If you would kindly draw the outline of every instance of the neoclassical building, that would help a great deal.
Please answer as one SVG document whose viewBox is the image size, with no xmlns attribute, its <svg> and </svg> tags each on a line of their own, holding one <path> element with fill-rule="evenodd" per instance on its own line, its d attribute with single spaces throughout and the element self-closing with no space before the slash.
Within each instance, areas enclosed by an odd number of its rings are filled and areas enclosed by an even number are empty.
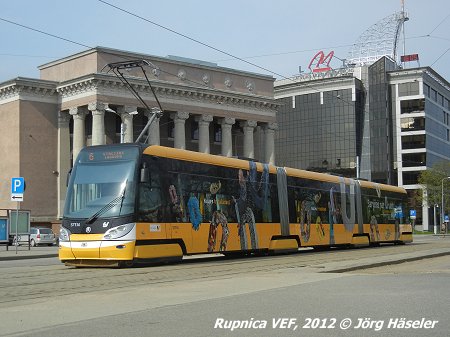
<svg viewBox="0 0 450 337">
<path fill-rule="evenodd" d="M 122 82 L 104 65 L 131 60 L 147 60 L 151 66 L 144 68 L 164 111 L 162 117 L 153 123 L 143 141 L 149 143 L 227 156 L 240 156 L 271 163 L 275 161 L 274 133 L 277 127 L 276 120 L 277 104 L 274 99 L 273 77 L 221 67 L 213 63 L 176 57 L 160 57 L 98 47 L 39 66 L 40 79 L 18 77 L 0 84 L 0 178 L 0 208 L 14 209 L 16 204 L 10 201 L 11 177 L 25 177 L 26 188 L 21 208 L 31 210 L 32 223 L 57 223 L 61 216 L 65 198 L 67 174 L 77 154 L 84 146 L 134 141 L 144 128 L 151 114 Z M 130 83 L 150 107 L 157 107 L 157 102 L 140 68 L 134 68 L 125 72 Z"/>
</svg>

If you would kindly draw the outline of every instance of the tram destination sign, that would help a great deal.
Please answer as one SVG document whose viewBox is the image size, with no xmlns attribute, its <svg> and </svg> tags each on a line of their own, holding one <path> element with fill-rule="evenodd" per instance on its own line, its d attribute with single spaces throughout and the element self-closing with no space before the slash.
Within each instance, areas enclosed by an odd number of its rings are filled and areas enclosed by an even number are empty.
<svg viewBox="0 0 450 337">
<path fill-rule="evenodd" d="M 78 160 L 81 163 L 103 162 L 107 161 L 124 160 L 135 160 L 138 156 L 139 152 L 138 147 L 131 146 L 127 146 L 121 147 L 114 146 L 114 147 L 87 148 L 81 151 Z"/>
</svg>

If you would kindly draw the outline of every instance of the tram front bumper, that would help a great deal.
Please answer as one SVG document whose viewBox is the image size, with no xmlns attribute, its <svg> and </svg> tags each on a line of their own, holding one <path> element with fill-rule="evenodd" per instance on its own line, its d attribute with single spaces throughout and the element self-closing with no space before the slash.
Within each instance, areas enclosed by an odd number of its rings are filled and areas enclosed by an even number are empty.
<svg viewBox="0 0 450 337">
<path fill-rule="evenodd" d="M 59 257 L 60 261 L 75 260 L 79 259 L 86 260 L 133 260 L 135 243 L 134 241 L 122 241 L 114 240 L 108 241 L 100 240 L 98 241 L 78 241 L 60 242 Z"/>
</svg>

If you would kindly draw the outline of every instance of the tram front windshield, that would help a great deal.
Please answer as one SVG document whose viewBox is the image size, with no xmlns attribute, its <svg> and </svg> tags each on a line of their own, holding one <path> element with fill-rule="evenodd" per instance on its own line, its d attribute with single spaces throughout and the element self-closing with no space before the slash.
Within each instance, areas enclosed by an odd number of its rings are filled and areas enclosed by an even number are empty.
<svg viewBox="0 0 450 337">
<path fill-rule="evenodd" d="M 74 168 L 68 188 L 67 197 L 64 213 L 64 218 L 75 218 L 79 219 L 92 217 L 105 218 L 115 217 L 130 214 L 134 212 L 135 178 L 136 161 L 123 160 L 102 162 L 101 161 L 87 162 L 79 162 Z"/>
</svg>

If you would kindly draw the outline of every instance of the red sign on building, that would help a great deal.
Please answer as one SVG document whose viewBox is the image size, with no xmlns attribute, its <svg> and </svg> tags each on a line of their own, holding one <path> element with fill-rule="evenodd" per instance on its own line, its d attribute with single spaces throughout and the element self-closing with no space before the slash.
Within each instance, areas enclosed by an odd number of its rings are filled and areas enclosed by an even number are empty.
<svg viewBox="0 0 450 337">
<path fill-rule="evenodd" d="M 405 55 L 401 56 L 401 62 L 405 62 L 418 61 L 419 59 L 419 55 L 417 54 L 412 54 L 410 55 Z"/>
<path fill-rule="evenodd" d="M 308 67 L 312 72 L 323 72 L 331 70 L 331 68 L 329 65 L 330 62 L 333 57 L 334 53 L 334 51 L 332 51 L 328 54 L 325 56 L 323 51 L 319 51 L 311 60 L 311 61 Z M 314 63 L 314 67 L 313 69 L 311 68 Z"/>
</svg>

